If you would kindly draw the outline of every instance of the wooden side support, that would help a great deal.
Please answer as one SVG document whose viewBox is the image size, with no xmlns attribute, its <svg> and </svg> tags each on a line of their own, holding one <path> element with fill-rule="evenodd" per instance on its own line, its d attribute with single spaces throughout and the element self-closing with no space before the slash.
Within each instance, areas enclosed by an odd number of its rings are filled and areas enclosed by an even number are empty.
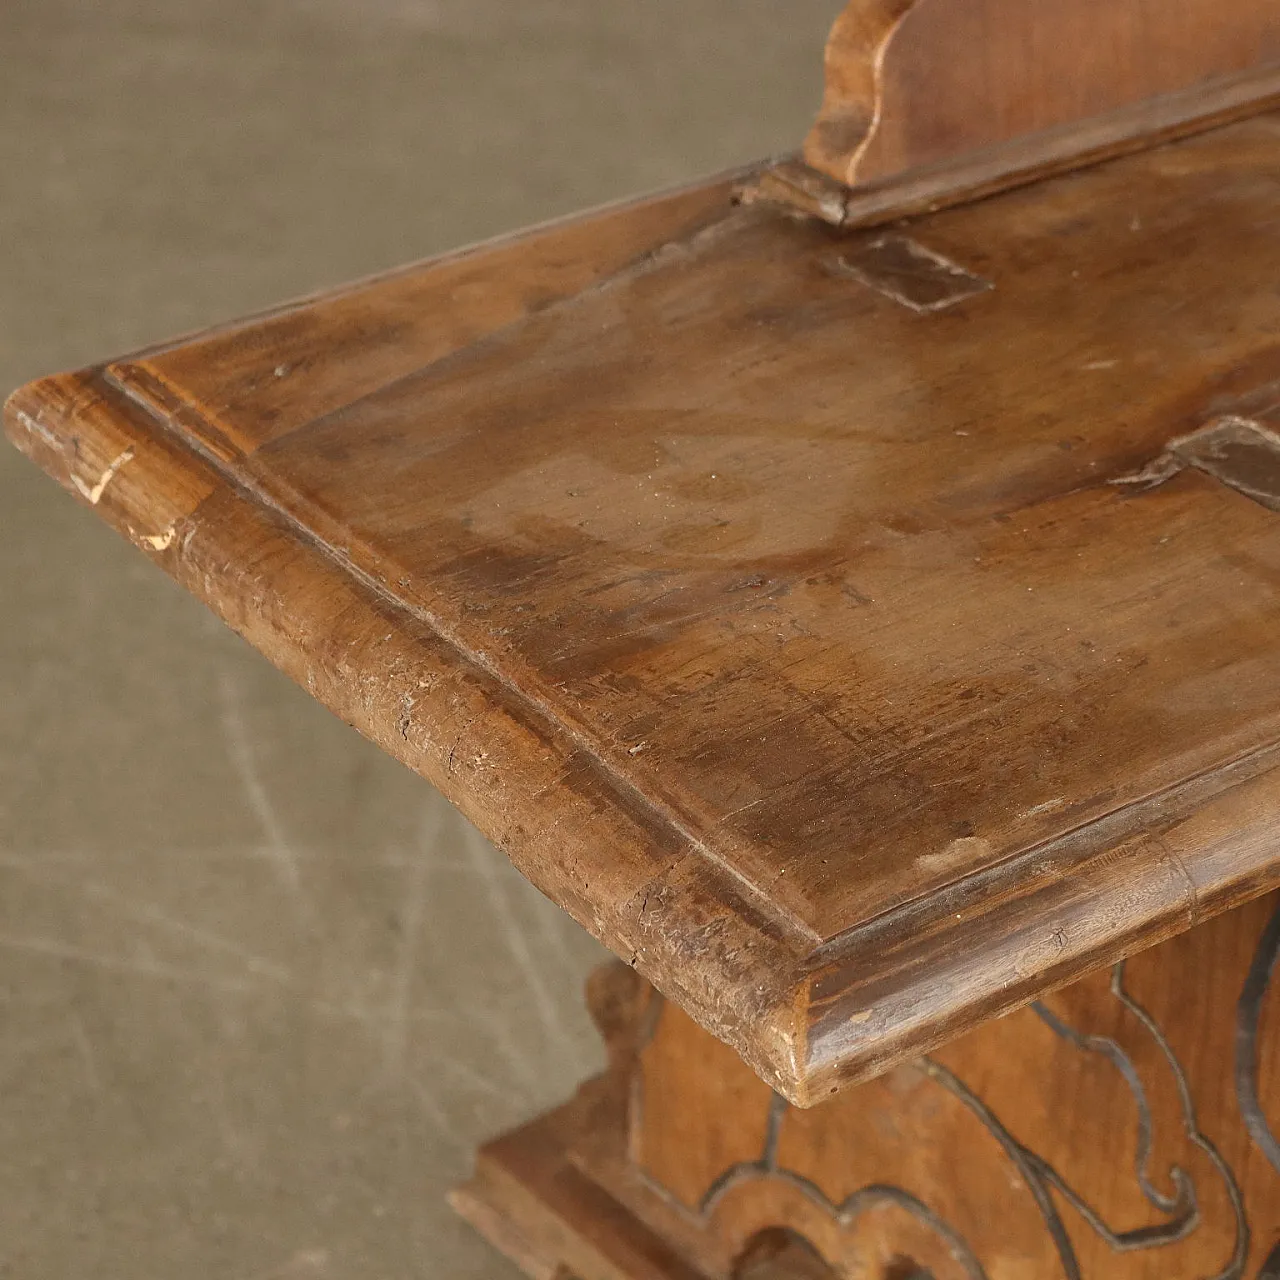
<svg viewBox="0 0 1280 1280">
<path fill-rule="evenodd" d="M 1280 24 L 1272 0 L 1186 0 L 1174 6 L 1151 0 L 851 0 L 833 27 L 826 49 L 823 103 L 798 161 L 787 161 L 767 171 L 752 192 L 785 201 L 838 225 L 862 225 L 959 202 L 1228 122 L 1280 104 Z"/>
<path fill-rule="evenodd" d="M 791 1108 L 767 1089 L 735 1056 L 620 963 L 594 974 L 588 998 L 609 1050 L 610 1067 L 569 1105 L 482 1149 L 474 1180 L 455 1195 L 458 1208 L 534 1277 L 591 1280 L 757 1280 L 786 1275 L 805 1280 L 995 1280 L 1061 1276 L 1071 1280 L 1262 1279 L 1280 1274 L 1280 1154 L 1268 1112 L 1280 1123 L 1280 1049 L 1268 983 L 1280 946 L 1280 894 L 1246 906 L 957 1040 L 948 1047 L 808 1111 Z"/>
</svg>

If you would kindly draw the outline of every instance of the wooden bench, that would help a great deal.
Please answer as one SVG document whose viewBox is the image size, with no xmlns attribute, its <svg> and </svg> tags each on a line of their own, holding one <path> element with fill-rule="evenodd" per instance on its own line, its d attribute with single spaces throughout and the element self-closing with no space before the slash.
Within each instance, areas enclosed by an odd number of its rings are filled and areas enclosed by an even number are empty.
<svg viewBox="0 0 1280 1280">
<path fill-rule="evenodd" d="M 487 1146 L 456 1207 L 535 1277 L 626 1280 L 726 1277 L 1260 1277 L 1280 1274 L 1280 1148 L 1267 1119 L 1280 1065 L 1268 986 L 1280 932 L 1280 472 L 1280 29 L 1272 2 L 1189 1 L 1172 19 L 1140 0 L 854 0 L 832 34 L 824 110 L 802 156 L 536 229 L 17 391 L 5 411 L 13 442 L 325 704 L 441 789 L 543 890 L 621 957 L 588 992 L 611 1065 L 563 1108 Z"/>
</svg>

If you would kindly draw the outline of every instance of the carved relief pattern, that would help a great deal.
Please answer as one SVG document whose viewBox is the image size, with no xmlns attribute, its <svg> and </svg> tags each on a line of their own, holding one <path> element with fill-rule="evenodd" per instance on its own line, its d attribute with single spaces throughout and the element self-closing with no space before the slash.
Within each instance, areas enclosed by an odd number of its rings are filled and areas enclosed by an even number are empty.
<svg viewBox="0 0 1280 1280">
<path fill-rule="evenodd" d="M 1042 1003 L 1035 1004 L 1035 1013 L 1054 1033 L 1083 1052 L 1102 1055 L 1120 1073 L 1133 1096 L 1139 1112 L 1139 1137 L 1135 1158 L 1135 1174 L 1146 1200 L 1166 1218 L 1162 1223 L 1125 1231 L 1114 1230 L 1093 1205 L 1044 1159 L 1018 1141 L 989 1106 L 954 1073 L 933 1058 L 923 1058 L 919 1065 L 930 1081 L 958 1099 L 999 1143 L 1032 1193 L 1051 1236 L 1066 1280 L 1082 1280 L 1080 1265 L 1052 1193 L 1057 1192 L 1116 1252 L 1159 1247 L 1186 1238 L 1200 1223 L 1196 1190 L 1186 1171 L 1175 1165 L 1169 1172 L 1177 1194 L 1168 1197 L 1155 1189 L 1148 1172 L 1152 1142 L 1152 1117 L 1143 1085 L 1131 1058 L 1114 1039 L 1076 1032 Z M 868 1210 L 889 1202 L 906 1211 L 940 1238 L 971 1280 L 988 1280 L 986 1271 L 965 1238 L 923 1202 L 903 1188 L 887 1185 L 866 1186 L 835 1205 L 814 1181 L 778 1163 L 779 1133 L 789 1104 L 773 1095 L 763 1151 L 758 1160 L 734 1164 L 715 1181 L 702 1200 L 698 1211 L 707 1218 L 731 1188 L 753 1178 L 770 1178 L 789 1183 L 846 1225 Z M 1124 962 L 1113 968 L 1110 987 L 1113 996 L 1135 1015 L 1161 1050 L 1176 1078 L 1188 1137 L 1208 1155 L 1225 1184 L 1236 1219 L 1235 1244 L 1231 1257 L 1211 1280 L 1240 1280 L 1250 1240 L 1238 1180 L 1210 1140 L 1198 1130 L 1194 1105 L 1186 1078 L 1157 1024 L 1124 988 Z"/>
<path fill-rule="evenodd" d="M 1258 1033 L 1263 1003 L 1280 949 L 1280 909 L 1278 907 L 1261 936 L 1237 1004 L 1235 1076 L 1237 1097 L 1242 1117 L 1253 1141 L 1265 1154 L 1273 1167 L 1280 1173 L 1280 1145 L 1261 1106 L 1258 1084 Z M 1276 1274 L 1280 1276 L 1280 1255 L 1276 1260 Z"/>
<path fill-rule="evenodd" d="M 863 1213 L 886 1204 L 892 1204 L 904 1210 L 940 1237 L 972 1280 L 988 1280 L 985 1270 L 964 1238 L 916 1196 L 901 1188 L 888 1185 L 867 1186 L 854 1193 L 839 1204 L 833 1204 L 815 1182 L 793 1171 L 780 1167 L 777 1155 L 778 1139 L 783 1118 L 790 1104 L 775 1093 L 771 1103 L 765 1147 L 759 1160 L 732 1166 L 713 1185 L 698 1207 L 704 1217 L 709 1217 L 722 1197 L 733 1187 L 752 1178 L 771 1178 L 790 1184 L 847 1226 Z"/>
<path fill-rule="evenodd" d="M 1021 1139 L 1001 1117 L 1001 1099 L 983 1096 L 937 1056 L 920 1059 L 913 1068 L 934 1088 L 959 1103 L 993 1140 L 1033 1201 L 1064 1280 L 1084 1280 L 1086 1271 L 1064 1214 L 1118 1255 L 1164 1250 L 1192 1237 L 1203 1225 L 1204 1204 L 1213 1204 L 1217 1237 L 1229 1242 L 1215 1268 L 1195 1271 L 1197 1280 L 1244 1280 L 1250 1253 L 1251 1231 L 1241 1179 L 1220 1148 L 1202 1128 L 1192 1084 L 1165 1030 L 1126 985 L 1126 963 L 1113 967 L 1107 991 L 1136 1035 L 1147 1038 L 1140 1060 L 1170 1074 L 1186 1151 L 1195 1151 L 1200 1184 L 1183 1164 L 1156 1158 L 1161 1132 L 1173 1124 L 1174 1112 L 1168 1105 L 1155 1113 L 1134 1052 L 1114 1036 L 1081 1031 L 1046 1002 L 1031 1006 L 1034 1016 L 1062 1044 L 1116 1073 L 1138 1114 L 1131 1175 L 1154 1219 L 1138 1225 L 1117 1226 L 1082 1187 Z M 889 1206 L 932 1235 L 966 1280 L 992 1280 L 979 1248 L 921 1196 L 894 1181 L 870 1182 L 842 1198 L 833 1198 L 816 1178 L 789 1166 L 779 1152 L 790 1105 L 773 1094 L 759 1155 L 724 1167 L 691 1210 L 713 1232 L 718 1209 L 739 1190 L 754 1182 L 798 1193 L 845 1231 Z M 1280 911 L 1278 907 L 1263 929 L 1236 1006 L 1236 1096 L 1241 1120 L 1250 1138 L 1280 1173 L 1280 1146 L 1260 1102 L 1258 1037 L 1263 1003 L 1280 950 Z M 1260 1247 L 1269 1249 L 1254 1272 L 1257 1280 L 1280 1280 L 1279 1222 L 1259 1221 Z M 1168 1256 L 1170 1275 L 1181 1275 L 1176 1251 Z M 1219 1184 L 1207 1202 L 1208 1182 Z M 963 1178 L 963 1152 L 955 1174 Z M 1071 1116 L 1058 1118 L 1070 1130 Z"/>
</svg>

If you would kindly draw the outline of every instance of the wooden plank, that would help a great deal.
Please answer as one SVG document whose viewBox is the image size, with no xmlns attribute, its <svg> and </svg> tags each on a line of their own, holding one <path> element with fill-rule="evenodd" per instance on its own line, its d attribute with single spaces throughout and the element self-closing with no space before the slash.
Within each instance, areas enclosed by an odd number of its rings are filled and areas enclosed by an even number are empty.
<svg viewBox="0 0 1280 1280">
<path fill-rule="evenodd" d="M 1111 483 L 1138 474 L 1177 440 L 1226 415 L 1267 424 L 1280 380 L 1278 120 L 1269 116 L 927 219 L 900 233 L 915 249 L 798 222 L 763 207 L 715 213 L 723 187 L 601 226 L 619 249 L 591 258 L 589 221 L 565 251 L 604 264 L 546 306 L 507 302 L 450 338 L 450 308 L 475 298 L 544 297 L 565 264 L 533 242 L 470 255 L 466 296 L 432 265 L 235 329 L 24 389 L 8 407 L 13 439 L 320 698 L 442 788 L 541 887 L 790 1097 L 805 1104 L 1275 884 L 1280 745 L 1276 512 L 1194 465 L 1149 490 Z"/>
<path fill-rule="evenodd" d="M 1116 119 L 1141 132 L 1142 116 L 1124 116 L 1124 108 L 1253 71 L 1280 59 L 1280 29 L 1271 0 L 1186 0 L 1173 6 L 1153 0 L 852 0 L 833 26 L 826 53 L 826 86 L 820 114 L 804 146 L 807 164 L 846 186 L 875 181 L 1026 137 L 1120 112 Z"/>
<path fill-rule="evenodd" d="M 877 226 L 964 203 L 1206 131 L 1280 106 L 1280 66 L 1270 65 L 1140 101 L 1105 114 L 1072 121 L 969 150 L 848 186 L 798 159 L 786 158 L 764 168 L 745 183 L 740 196 L 746 203 L 759 199 L 777 201 L 845 229 Z"/>
</svg>

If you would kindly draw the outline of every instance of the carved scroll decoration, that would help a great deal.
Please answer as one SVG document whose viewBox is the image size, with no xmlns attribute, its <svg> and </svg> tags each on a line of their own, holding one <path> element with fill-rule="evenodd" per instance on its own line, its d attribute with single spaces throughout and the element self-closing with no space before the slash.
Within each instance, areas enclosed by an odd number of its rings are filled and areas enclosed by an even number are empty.
<svg viewBox="0 0 1280 1280">
<path fill-rule="evenodd" d="M 825 49 L 823 102 L 800 155 L 768 166 L 744 187 L 743 198 L 779 202 L 842 227 L 871 226 L 954 205 L 1256 115 L 1280 105 L 1280 28 L 1275 21 L 1274 0 L 1187 0 L 1163 7 L 1153 0 L 850 0 L 833 26 Z"/>
<path fill-rule="evenodd" d="M 832 26 L 824 52 L 825 87 L 821 108 L 803 149 L 806 162 L 812 167 L 849 185 L 854 182 L 860 162 L 879 125 L 883 104 L 884 61 L 893 37 L 907 14 L 919 0 L 862 0 L 847 5 Z"/>
<path fill-rule="evenodd" d="M 708 1190 L 698 1207 L 702 1217 L 710 1217 L 720 1199 L 734 1186 L 754 1178 L 770 1178 L 787 1183 L 833 1216 L 844 1226 L 850 1225 L 863 1213 L 888 1203 L 903 1209 L 940 1238 L 971 1280 L 989 1280 L 987 1273 L 963 1237 L 917 1197 L 901 1188 L 889 1185 L 872 1185 L 859 1189 L 839 1204 L 834 1204 L 816 1183 L 800 1174 L 780 1167 L 777 1156 L 778 1141 L 783 1118 L 790 1105 L 780 1095 L 774 1094 L 771 1103 L 763 1152 L 757 1161 L 736 1164 L 725 1171 Z"/>
<path fill-rule="evenodd" d="M 1237 1005 L 1235 1077 L 1238 1104 L 1245 1125 L 1252 1139 L 1276 1170 L 1280 1173 L 1280 1145 L 1261 1106 L 1258 1084 L 1258 1033 L 1262 1007 L 1280 951 L 1280 909 L 1278 907 L 1261 935 Z M 1275 1275 L 1280 1277 L 1280 1245 L 1267 1265 L 1273 1265 Z"/>
<path fill-rule="evenodd" d="M 1120 1074 L 1136 1105 L 1139 1119 L 1133 1171 L 1143 1196 L 1165 1221 L 1126 1231 L 1115 1230 L 1082 1193 L 1072 1186 L 1049 1162 L 1018 1140 L 999 1118 L 994 1109 L 951 1070 L 933 1058 L 921 1058 L 916 1065 L 932 1083 L 958 1100 L 999 1144 L 1032 1195 L 1056 1251 L 1064 1280 L 1083 1280 L 1080 1263 L 1055 1197 L 1065 1201 L 1114 1252 L 1156 1249 L 1186 1238 L 1200 1225 L 1200 1213 L 1195 1186 L 1187 1172 L 1176 1164 L 1168 1172 L 1175 1194 L 1163 1195 L 1149 1177 L 1154 1130 L 1151 1108 L 1133 1060 L 1114 1038 L 1077 1032 L 1042 1003 L 1031 1006 L 1043 1023 L 1056 1035 L 1081 1052 L 1100 1055 Z M 795 1189 L 846 1227 L 870 1210 L 889 1204 L 902 1210 L 935 1234 L 970 1280 L 989 1280 L 988 1273 L 962 1234 L 916 1196 L 901 1187 L 885 1184 L 866 1185 L 836 1204 L 814 1181 L 779 1164 L 779 1136 L 789 1105 L 781 1096 L 772 1096 L 763 1147 L 757 1159 L 733 1164 L 717 1177 L 697 1205 L 697 1216 L 709 1221 L 721 1200 L 735 1187 L 755 1179 L 776 1180 Z M 1125 963 L 1119 962 L 1111 971 L 1110 994 L 1135 1017 L 1157 1048 L 1175 1079 L 1186 1137 L 1206 1155 L 1221 1179 L 1234 1215 L 1234 1241 L 1230 1256 L 1209 1280 L 1242 1280 L 1251 1239 L 1241 1189 L 1235 1174 L 1212 1141 L 1200 1129 L 1188 1079 L 1169 1042 L 1152 1016 L 1124 987 Z M 1268 930 L 1254 967 L 1268 975 L 1280 949 L 1280 910 Z M 1278 1245 L 1260 1270 L 1257 1280 L 1280 1280 L 1280 1249 Z M 1256 1030 L 1257 998 L 1241 997 L 1241 1009 L 1252 1011 L 1248 1026 Z"/>
</svg>

